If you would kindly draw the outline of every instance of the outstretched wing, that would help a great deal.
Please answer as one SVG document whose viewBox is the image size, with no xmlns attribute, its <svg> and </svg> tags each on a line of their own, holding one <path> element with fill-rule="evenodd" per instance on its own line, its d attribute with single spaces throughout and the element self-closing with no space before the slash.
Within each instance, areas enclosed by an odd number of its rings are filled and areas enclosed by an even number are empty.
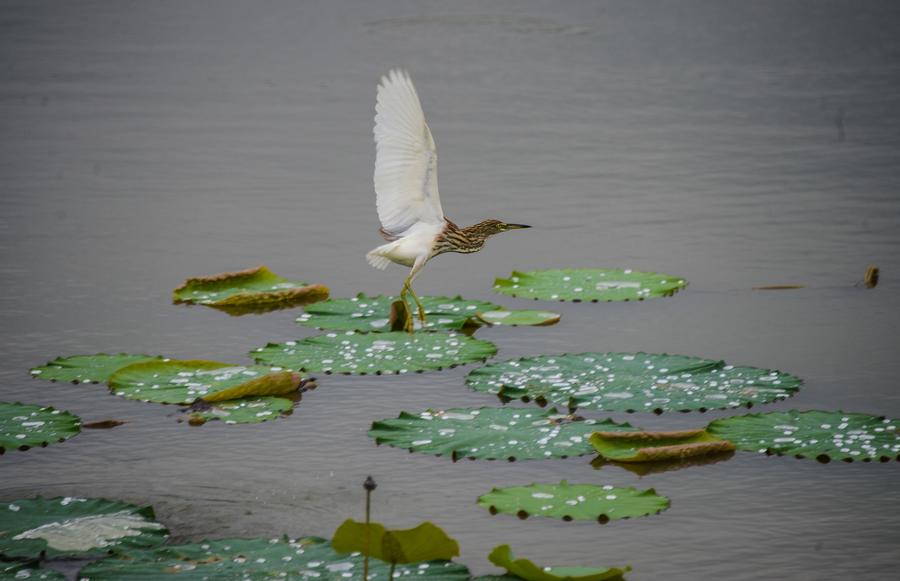
<svg viewBox="0 0 900 581">
<path fill-rule="evenodd" d="M 419 222 L 443 225 L 444 219 L 438 192 L 435 143 L 426 122 L 417 93 L 407 72 L 392 69 L 382 80 L 378 87 L 374 133 L 376 145 L 376 158 L 374 174 L 374 185 L 377 197 L 377 208 L 383 234 L 390 239 L 398 237 Z"/>
</svg>

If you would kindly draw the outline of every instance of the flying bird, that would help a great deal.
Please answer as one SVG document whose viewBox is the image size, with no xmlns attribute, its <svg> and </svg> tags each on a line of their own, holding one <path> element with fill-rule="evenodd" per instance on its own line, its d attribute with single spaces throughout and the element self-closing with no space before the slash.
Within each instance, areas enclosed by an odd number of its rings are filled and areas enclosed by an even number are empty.
<svg viewBox="0 0 900 581">
<path fill-rule="evenodd" d="M 472 253 L 481 250 L 489 236 L 510 230 L 531 227 L 526 225 L 506 223 L 495 219 L 489 219 L 462 229 L 444 216 L 439 197 L 437 177 L 437 159 L 435 143 L 426 121 L 416 90 L 407 72 L 394 69 L 382 78 L 377 90 L 374 136 L 376 145 L 374 180 L 377 211 L 381 225 L 380 234 L 389 242 L 368 252 L 366 258 L 370 265 L 384 270 L 391 262 L 412 268 L 399 295 L 404 304 L 409 293 L 416 302 L 419 319 L 424 323 L 426 319 L 424 307 L 410 284 L 429 260 L 445 252 Z M 406 330 L 413 331 L 412 319 L 408 316 Z"/>
</svg>

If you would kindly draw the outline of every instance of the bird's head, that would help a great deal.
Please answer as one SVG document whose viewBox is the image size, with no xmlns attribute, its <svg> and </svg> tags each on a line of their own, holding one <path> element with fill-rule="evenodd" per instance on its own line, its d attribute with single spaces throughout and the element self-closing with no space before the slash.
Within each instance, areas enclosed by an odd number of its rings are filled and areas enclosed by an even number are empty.
<svg viewBox="0 0 900 581">
<path fill-rule="evenodd" d="M 529 228 L 529 225 L 505 223 L 499 220 L 489 219 L 477 225 L 487 237 L 488 236 L 511 230 Z"/>
</svg>

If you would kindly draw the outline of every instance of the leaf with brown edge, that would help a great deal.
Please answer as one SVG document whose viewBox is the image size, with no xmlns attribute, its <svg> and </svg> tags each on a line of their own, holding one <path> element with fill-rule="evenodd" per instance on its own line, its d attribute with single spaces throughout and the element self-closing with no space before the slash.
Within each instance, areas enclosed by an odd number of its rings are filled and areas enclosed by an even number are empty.
<svg viewBox="0 0 900 581">
<path fill-rule="evenodd" d="M 459 544 L 438 526 L 426 521 L 413 528 L 391 530 L 378 523 L 365 524 L 348 519 L 335 531 L 331 546 L 338 552 L 352 553 L 356 552 L 391 563 L 410 563 L 434 560 L 448 560 L 459 555 Z"/>
<path fill-rule="evenodd" d="M 617 568 L 575 567 L 540 567 L 530 560 L 522 558 L 515 559 L 509 545 L 501 545 L 494 548 L 487 558 L 494 564 L 506 569 L 508 573 L 527 581 L 620 581 L 625 573 L 632 569 L 628 566 Z"/>
<path fill-rule="evenodd" d="M 692 457 L 731 452 L 736 448 L 731 442 L 712 436 L 703 429 L 692 430 L 657 432 L 594 432 L 590 438 L 590 442 L 603 458 L 619 462 L 655 462 L 677 460 Z"/>
</svg>

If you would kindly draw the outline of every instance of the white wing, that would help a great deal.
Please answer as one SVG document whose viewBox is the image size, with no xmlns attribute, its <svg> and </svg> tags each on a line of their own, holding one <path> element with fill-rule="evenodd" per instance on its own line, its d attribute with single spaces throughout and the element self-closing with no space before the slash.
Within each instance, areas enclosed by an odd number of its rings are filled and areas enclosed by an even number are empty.
<svg viewBox="0 0 900 581">
<path fill-rule="evenodd" d="M 381 79 L 378 89 L 374 133 L 376 145 L 376 157 L 374 177 L 378 214 L 386 236 L 397 238 L 414 225 L 420 222 L 443 225 L 444 219 L 439 198 L 436 167 L 437 159 L 435 144 L 425 119 L 418 96 L 408 73 L 393 69 Z"/>
</svg>

